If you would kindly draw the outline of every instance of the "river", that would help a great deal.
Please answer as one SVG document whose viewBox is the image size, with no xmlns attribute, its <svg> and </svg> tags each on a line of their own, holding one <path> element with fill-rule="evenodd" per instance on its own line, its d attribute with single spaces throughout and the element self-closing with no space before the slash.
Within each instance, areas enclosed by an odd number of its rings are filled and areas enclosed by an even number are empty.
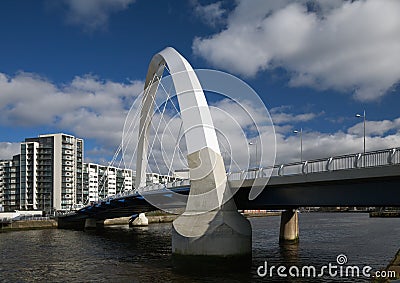
<svg viewBox="0 0 400 283">
<path fill-rule="evenodd" d="M 219 262 L 214 264 L 212 268 L 201 266 L 195 262 L 188 268 L 180 268 L 171 256 L 171 223 L 155 224 L 145 227 L 110 226 L 101 231 L 40 230 L 18 231 L 0 233 L 0 282 L 183 282 L 277 282 L 331 282 L 368 282 L 367 278 L 333 277 L 326 274 L 321 278 L 282 278 L 275 273 L 271 276 L 261 277 L 257 274 L 258 267 L 267 263 L 269 267 L 273 265 L 277 267 L 284 264 L 287 268 L 294 265 L 300 267 L 307 265 L 315 265 L 317 269 L 332 262 L 337 265 L 337 255 L 347 256 L 347 265 L 370 266 L 375 270 L 385 267 L 400 247 L 400 218 L 369 218 L 367 213 L 303 213 L 299 216 L 300 230 L 300 241 L 298 245 L 279 246 L 278 242 L 280 217 L 275 216 L 250 218 L 253 231 L 253 256 L 250 268 Z"/>
</svg>

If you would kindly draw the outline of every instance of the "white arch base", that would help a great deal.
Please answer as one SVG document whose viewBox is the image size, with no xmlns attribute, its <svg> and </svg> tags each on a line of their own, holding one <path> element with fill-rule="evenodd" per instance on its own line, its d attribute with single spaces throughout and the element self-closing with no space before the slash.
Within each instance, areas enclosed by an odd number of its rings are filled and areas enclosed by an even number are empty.
<svg viewBox="0 0 400 283">
<path fill-rule="evenodd" d="M 174 254 L 195 256 L 220 256 L 224 257 L 235 256 L 251 256 L 252 244 L 252 233 L 251 226 L 248 220 L 238 212 L 234 201 L 231 197 L 230 189 L 227 182 L 223 160 L 220 154 L 216 153 L 211 148 L 202 148 L 204 149 L 188 155 L 188 160 L 191 176 L 191 188 L 186 209 L 186 211 L 173 222 L 172 241 L 172 251 Z M 197 178 L 196 174 L 206 169 L 208 173 L 208 169 L 213 168 L 210 173 L 203 177 Z"/>
</svg>

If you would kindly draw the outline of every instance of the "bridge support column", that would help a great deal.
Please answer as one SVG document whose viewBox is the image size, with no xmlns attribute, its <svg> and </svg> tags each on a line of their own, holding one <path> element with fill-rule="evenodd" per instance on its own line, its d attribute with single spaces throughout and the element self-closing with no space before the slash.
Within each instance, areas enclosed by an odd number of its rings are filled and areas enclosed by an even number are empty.
<svg viewBox="0 0 400 283">
<path fill-rule="evenodd" d="M 298 243 L 299 239 L 299 231 L 298 216 L 298 212 L 295 210 L 284 210 L 281 215 L 280 234 L 279 239 L 280 243 Z"/>
<path fill-rule="evenodd" d="M 222 157 L 209 148 L 204 148 L 199 151 L 189 154 L 188 158 L 191 180 L 191 188 L 185 212 L 173 222 L 172 243 L 172 252 L 177 255 L 229 257 L 235 258 L 238 257 L 251 257 L 251 251 L 252 247 L 251 238 L 251 226 L 248 220 L 238 212 L 235 204 L 230 194 L 230 189 L 227 182 Z"/>
<path fill-rule="evenodd" d="M 104 220 L 100 220 L 93 218 L 86 218 L 85 223 L 85 229 L 100 229 L 104 228 Z"/>
</svg>

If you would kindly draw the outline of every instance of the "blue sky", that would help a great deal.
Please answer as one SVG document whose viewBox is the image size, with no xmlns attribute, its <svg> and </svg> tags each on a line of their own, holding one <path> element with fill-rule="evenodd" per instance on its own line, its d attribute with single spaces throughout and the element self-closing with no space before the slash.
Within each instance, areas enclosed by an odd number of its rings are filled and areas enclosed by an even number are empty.
<svg viewBox="0 0 400 283">
<path fill-rule="evenodd" d="M 277 131 L 278 160 L 291 161 L 298 159 L 299 138 L 292 131 L 301 127 L 304 131 L 304 155 L 306 159 L 362 151 L 362 120 L 355 118 L 355 112 L 367 111 L 367 150 L 400 146 L 399 92 L 400 68 L 400 2 L 391 0 L 339 1 L 316 0 L 304 1 L 194 1 L 94 0 L 33 1 L 5 0 L 0 3 L 0 158 L 9 158 L 18 151 L 18 143 L 25 138 L 53 132 L 65 132 L 84 138 L 86 142 L 86 155 L 89 160 L 107 159 L 119 143 L 125 113 L 133 97 L 141 91 L 148 65 L 153 55 L 167 46 L 173 46 L 196 68 L 212 68 L 234 74 L 254 88 L 270 111 Z"/>
</svg>

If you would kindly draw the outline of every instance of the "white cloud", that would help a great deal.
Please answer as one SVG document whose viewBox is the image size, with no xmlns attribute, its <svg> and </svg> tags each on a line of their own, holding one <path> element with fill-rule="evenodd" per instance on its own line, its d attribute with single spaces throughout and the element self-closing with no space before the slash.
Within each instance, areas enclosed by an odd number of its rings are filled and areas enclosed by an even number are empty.
<svg viewBox="0 0 400 283">
<path fill-rule="evenodd" d="M 276 113 L 285 114 L 280 116 L 279 125 L 275 125 L 275 137 L 267 127 L 262 128 L 260 134 L 262 141 L 262 147 L 259 143 L 258 154 L 262 149 L 264 158 L 263 165 L 269 164 L 272 157 L 271 150 L 276 138 L 276 164 L 300 161 L 300 136 L 292 133 L 293 127 L 293 123 L 302 119 L 305 122 L 324 114 L 322 113 L 309 113 L 297 115 L 290 112 L 290 106 L 282 106 L 270 110 L 272 120 L 276 123 L 277 118 Z M 214 104 L 211 110 L 215 127 L 225 134 L 228 139 L 233 156 L 237 163 L 243 168 L 250 156 L 250 166 L 254 164 L 255 154 L 255 147 L 247 144 L 248 138 L 240 129 L 247 129 L 251 128 L 252 121 L 240 111 L 238 106 L 224 100 Z M 312 131 L 303 131 L 303 158 L 308 160 L 348 154 L 363 152 L 363 123 L 361 122 L 347 129 L 347 132 L 340 131 L 332 133 L 324 133 Z M 400 118 L 389 121 L 388 120 L 378 121 L 367 121 L 366 128 L 366 150 L 370 151 L 396 147 L 400 146 L 400 136 L 394 132 L 400 130 Z M 258 109 L 250 105 L 246 105 L 246 111 L 251 114 L 255 121 L 260 124 L 268 124 L 268 117 L 261 117 L 257 115 Z M 238 167 L 232 166 L 234 172 Z M 246 102 L 241 101 L 240 104 L 246 104 Z M 225 151 L 221 147 L 221 152 Z M 234 125 L 236 121 L 238 125 Z"/>
<path fill-rule="evenodd" d="M 363 136 L 354 135 L 346 133 L 340 132 L 340 131 L 332 134 L 313 132 L 303 132 L 303 159 L 308 160 L 355 153 L 359 153 L 363 151 Z M 277 164 L 300 161 L 300 139 L 297 135 L 287 136 L 277 134 Z M 398 147 L 400 144 L 400 136 L 395 134 L 384 136 L 367 136 L 366 141 L 366 150 L 370 151 Z"/>
<path fill-rule="evenodd" d="M 75 25 L 83 26 L 85 31 L 93 31 L 97 29 L 102 29 L 107 25 L 110 15 L 117 12 L 127 9 L 129 5 L 135 2 L 135 0 L 64 0 L 67 9 L 66 14 L 68 23 Z"/>
<path fill-rule="evenodd" d="M 271 117 L 274 123 L 279 125 L 291 122 L 306 122 L 315 119 L 315 118 L 324 114 L 324 112 L 316 113 L 310 113 L 296 114 L 284 112 L 292 107 L 288 106 L 280 106 L 282 107 L 277 107 L 270 109 L 270 111 Z"/>
<path fill-rule="evenodd" d="M 253 76 L 261 71 L 278 67 L 286 68 L 291 74 L 290 86 L 310 86 L 320 89 L 332 89 L 353 93 L 356 99 L 367 101 L 376 99 L 382 96 L 400 80 L 400 16 L 400 2 L 392 0 L 340 1 L 315 0 L 311 1 L 248 1 L 240 0 L 233 12 L 228 15 L 226 29 L 207 38 L 195 38 L 193 44 L 194 53 L 203 57 L 213 65 L 245 76 Z"/>
<path fill-rule="evenodd" d="M 255 165 L 255 147 L 247 143 L 257 138 L 249 138 L 249 134 L 254 130 L 254 122 L 262 125 L 269 124 L 268 117 L 260 115 L 259 107 L 248 104 L 244 101 L 240 101 L 240 105 L 227 100 L 222 100 L 212 104 L 210 110 L 215 128 L 217 129 L 222 157 L 229 161 L 229 154 L 234 161 L 231 165 L 231 171 L 238 171 Z M 184 139 L 177 143 L 177 138 L 182 133 L 180 117 L 164 116 L 165 121 L 161 121 L 161 126 L 157 127 L 161 119 L 160 115 L 156 114 L 152 119 L 153 127 L 149 139 L 151 145 L 155 137 L 155 129 L 157 129 L 161 140 L 156 139 L 150 160 L 150 169 L 154 172 L 159 172 L 157 166 L 161 169 L 162 173 L 168 173 L 168 167 L 172 164 L 172 169 L 180 169 L 186 167 L 186 145 Z M 307 119 L 321 115 L 312 113 L 296 115 L 290 112 L 288 107 L 275 108 L 286 115 L 275 128 L 275 137 L 270 127 L 264 126 L 260 129 L 262 142 L 258 144 L 258 156 L 263 150 L 263 165 L 270 165 L 273 155 L 275 140 L 277 153 L 276 164 L 300 161 L 300 137 L 292 133 L 293 128 L 292 123 L 299 119 Z M 361 122 L 350 128 L 345 132 L 326 133 L 303 131 L 303 157 L 308 160 L 353 153 L 362 152 L 363 148 L 363 135 L 358 131 L 363 128 Z M 372 128 L 367 133 L 367 151 L 400 146 L 400 135 L 387 133 L 400 127 L 400 118 L 392 121 L 369 121 L 366 128 Z M 132 138 L 127 155 L 129 157 L 126 161 L 131 168 L 135 167 L 136 158 L 132 158 L 134 149 L 137 144 L 138 127 L 129 134 Z M 373 127 L 377 129 L 387 124 L 381 133 L 372 131 Z M 178 144 L 182 154 L 177 150 L 171 163 L 173 151 Z M 131 113 L 137 113 L 138 109 L 137 104 Z M 160 147 L 161 143 L 167 154 L 163 154 Z"/>
<path fill-rule="evenodd" d="M 30 73 L 20 73 L 12 77 L 0 73 L 0 125 L 17 127 L 46 126 L 61 131 L 70 132 L 81 138 L 92 138 L 104 146 L 114 148 L 119 145 L 122 135 L 122 129 L 126 114 L 134 98 L 142 91 L 143 81 L 132 81 L 125 83 L 119 83 L 100 79 L 94 76 L 75 77 L 72 81 L 61 86 L 56 85 L 46 79 Z"/>
<path fill-rule="evenodd" d="M 0 143 L 0 160 L 12 159 L 12 156 L 20 153 L 20 145 L 19 143 L 1 142 Z"/>
<path fill-rule="evenodd" d="M 274 108 L 270 111 L 273 120 L 278 120 L 279 124 L 275 126 L 275 136 L 269 121 L 269 117 L 261 114 L 259 105 L 255 105 L 239 100 L 235 102 L 227 99 L 223 99 L 211 104 L 210 110 L 219 141 L 221 152 L 226 161 L 234 160 L 229 169 L 235 172 L 254 166 L 256 162 L 256 153 L 258 162 L 262 154 L 262 166 L 271 165 L 274 158 L 274 146 L 276 141 L 276 164 L 300 161 L 300 136 L 293 134 L 293 123 L 301 120 L 305 122 L 324 114 L 323 112 L 317 113 L 294 114 L 290 112 L 290 106 L 285 106 Z M 158 113 L 153 118 L 153 130 L 150 134 L 150 145 L 155 138 L 154 129 L 158 129 L 158 134 L 162 141 L 156 139 L 149 162 L 151 171 L 158 172 L 159 168 L 165 173 L 171 164 L 173 169 L 180 169 L 186 167 L 186 151 L 184 139 L 177 143 L 177 139 L 180 135 L 181 121 L 179 117 L 165 116 L 166 121 L 162 121 L 161 127 L 157 127 L 161 119 Z M 362 122 L 349 128 L 344 132 L 326 133 L 303 131 L 303 158 L 307 160 L 354 153 L 363 152 L 363 135 L 359 133 L 362 128 Z M 392 121 L 368 121 L 367 128 L 371 128 L 367 132 L 366 147 L 367 151 L 396 147 L 400 145 L 400 136 L 392 132 L 400 128 L 400 118 Z M 133 137 L 130 144 L 127 144 L 129 153 L 126 162 L 134 169 L 136 160 L 132 153 L 137 143 L 138 127 L 132 133 Z M 171 161 L 174 149 L 178 144 L 182 154 L 177 150 L 173 160 Z M 262 125 L 259 129 L 260 136 L 258 139 L 254 124 Z M 138 107 L 135 107 L 133 113 L 137 112 Z M 164 131 L 167 127 L 169 121 L 169 129 Z M 167 152 L 163 156 L 163 149 Z M 252 141 L 253 145 L 248 144 Z"/>
<path fill-rule="evenodd" d="M 194 6 L 194 11 L 197 16 L 201 19 L 202 19 L 204 23 L 212 27 L 216 26 L 218 24 L 223 22 L 223 17 L 226 13 L 226 10 L 222 8 L 222 3 L 221 1 L 214 3 L 213 3 L 206 5 L 202 5 L 197 1 L 193 1 L 192 5 Z"/>
<path fill-rule="evenodd" d="M 366 125 L 365 127 L 366 131 L 366 135 L 384 135 L 388 133 L 390 131 L 394 130 L 396 131 L 400 129 L 400 118 L 398 118 L 392 121 L 388 120 L 376 121 L 366 121 Z M 348 129 L 348 133 L 351 134 L 359 136 L 363 136 L 363 132 L 364 128 L 363 122 L 361 122 L 353 126 Z"/>
<path fill-rule="evenodd" d="M 5 126 L 45 127 L 68 132 L 82 138 L 95 140 L 95 148 L 86 152 L 90 159 L 99 162 L 104 162 L 104 155 L 110 155 L 121 141 L 123 124 L 129 108 L 133 101 L 142 90 L 144 83 L 139 81 L 120 83 L 104 80 L 94 76 L 80 76 L 60 86 L 34 74 L 20 73 L 11 77 L 0 73 L 0 123 Z M 232 170 L 244 169 L 250 160 L 250 167 L 255 159 L 255 148 L 248 144 L 249 133 L 255 133 L 254 124 L 263 125 L 260 129 L 263 141 L 257 151 L 263 150 L 266 161 L 264 165 L 271 161 L 274 141 L 276 137 L 277 155 L 277 163 L 299 161 L 300 141 L 298 135 L 290 134 L 293 128 L 292 123 L 299 120 L 308 121 L 324 113 L 292 114 L 289 106 L 273 108 L 271 114 L 278 124 L 275 128 L 276 136 L 272 135 L 272 130 L 267 116 L 262 114 L 259 106 L 240 101 L 240 107 L 227 100 L 221 100 L 212 104 L 211 111 L 215 127 L 226 137 L 220 139 L 222 155 L 231 152 L 238 166 L 233 165 Z M 363 139 L 361 122 L 349 128 L 344 132 L 340 131 L 335 133 L 303 132 L 303 155 L 305 159 L 311 159 L 358 152 L 362 151 Z M 400 136 L 393 133 L 400 129 L 400 118 L 392 120 L 367 121 L 367 151 L 393 147 L 400 145 Z M 179 118 L 166 118 L 171 120 L 170 126 L 171 134 L 166 134 L 162 141 L 165 149 L 174 149 L 181 122 Z M 9 158 L 19 152 L 19 144 L 2 142 L 0 146 L 0 158 Z M 173 169 L 184 168 L 185 150 L 185 142 L 181 141 L 180 146 L 184 154 L 173 162 Z M 161 165 L 163 157 L 159 149 L 153 154 Z M 139 104 L 135 104 L 132 115 L 138 114 Z M 158 130 L 162 135 L 166 126 L 165 121 Z M 156 126 L 161 119 L 158 114 L 153 119 Z M 138 129 L 131 134 L 136 139 Z M 171 166 L 168 158 L 164 165 Z M 157 140 L 156 145 L 161 143 Z"/>
</svg>

